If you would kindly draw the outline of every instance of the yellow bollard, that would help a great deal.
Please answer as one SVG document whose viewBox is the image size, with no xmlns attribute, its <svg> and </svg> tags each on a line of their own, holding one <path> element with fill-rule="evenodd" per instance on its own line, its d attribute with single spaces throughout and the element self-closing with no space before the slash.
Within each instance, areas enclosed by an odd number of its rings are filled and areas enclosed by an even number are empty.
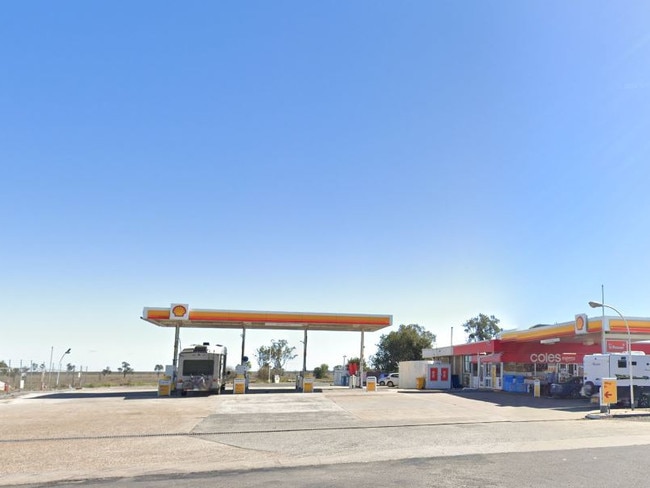
<svg viewBox="0 0 650 488">
<path fill-rule="evenodd" d="M 245 394 L 246 386 L 246 380 L 243 374 L 238 374 L 236 378 L 234 379 L 233 384 L 233 393 L 236 394 Z"/>
</svg>

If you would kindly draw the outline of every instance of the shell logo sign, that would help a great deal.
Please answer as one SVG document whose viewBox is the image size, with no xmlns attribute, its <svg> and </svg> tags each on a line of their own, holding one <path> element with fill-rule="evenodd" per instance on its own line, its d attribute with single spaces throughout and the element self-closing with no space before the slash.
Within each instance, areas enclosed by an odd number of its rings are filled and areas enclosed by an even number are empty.
<svg viewBox="0 0 650 488">
<path fill-rule="evenodd" d="M 581 334 L 586 334 L 587 332 L 587 315 L 585 314 L 579 314 L 575 316 L 575 333 L 576 335 Z"/>
<path fill-rule="evenodd" d="M 171 304 L 170 313 L 170 320 L 189 320 L 189 305 L 185 304 Z"/>
</svg>

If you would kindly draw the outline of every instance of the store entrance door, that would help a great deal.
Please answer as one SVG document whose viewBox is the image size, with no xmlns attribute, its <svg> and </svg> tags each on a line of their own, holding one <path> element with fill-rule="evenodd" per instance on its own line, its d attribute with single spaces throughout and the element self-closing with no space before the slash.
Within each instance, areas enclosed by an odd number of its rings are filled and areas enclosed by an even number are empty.
<svg viewBox="0 0 650 488">
<path fill-rule="evenodd" d="M 477 374 L 472 379 L 473 386 L 477 388 L 498 389 L 502 389 L 502 363 L 481 363 L 477 369 Z"/>
</svg>

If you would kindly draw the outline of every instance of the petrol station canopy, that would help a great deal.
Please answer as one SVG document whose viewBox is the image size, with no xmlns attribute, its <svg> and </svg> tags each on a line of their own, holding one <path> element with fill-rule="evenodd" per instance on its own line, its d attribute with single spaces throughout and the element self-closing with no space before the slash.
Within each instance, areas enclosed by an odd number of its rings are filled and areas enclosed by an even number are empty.
<svg viewBox="0 0 650 488">
<path fill-rule="evenodd" d="M 245 311 L 190 309 L 187 305 L 179 304 L 173 304 L 169 307 L 161 308 L 145 307 L 141 319 L 162 327 L 201 328 L 246 329 L 306 330 L 364 332 L 374 332 L 392 325 L 392 315 L 313 313 L 258 311 Z"/>
<path fill-rule="evenodd" d="M 629 339 L 633 342 L 650 340 L 650 318 L 630 317 L 623 318 L 607 316 L 589 317 L 585 314 L 578 314 L 573 321 L 550 325 L 537 325 L 525 330 L 507 331 L 501 333 L 498 338 L 503 342 L 535 342 L 544 344 L 563 343 L 577 343 L 589 346 L 595 343 L 604 343 L 608 340 L 625 340 Z"/>
</svg>

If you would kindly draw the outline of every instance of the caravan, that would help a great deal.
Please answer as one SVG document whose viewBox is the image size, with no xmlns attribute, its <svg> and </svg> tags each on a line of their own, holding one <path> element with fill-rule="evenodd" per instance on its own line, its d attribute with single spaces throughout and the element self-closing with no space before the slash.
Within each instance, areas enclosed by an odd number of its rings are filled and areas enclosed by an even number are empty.
<svg viewBox="0 0 650 488">
<path fill-rule="evenodd" d="M 617 380 L 617 392 L 618 398 L 629 402 L 630 374 L 630 367 L 628 363 L 630 356 L 633 381 L 634 397 L 638 402 L 638 407 L 650 407 L 650 356 L 641 351 L 633 351 L 631 355 L 627 354 L 592 354 L 584 356 L 584 378 L 583 395 L 589 397 L 597 393 L 602 385 L 603 378 L 613 378 Z"/>
</svg>

